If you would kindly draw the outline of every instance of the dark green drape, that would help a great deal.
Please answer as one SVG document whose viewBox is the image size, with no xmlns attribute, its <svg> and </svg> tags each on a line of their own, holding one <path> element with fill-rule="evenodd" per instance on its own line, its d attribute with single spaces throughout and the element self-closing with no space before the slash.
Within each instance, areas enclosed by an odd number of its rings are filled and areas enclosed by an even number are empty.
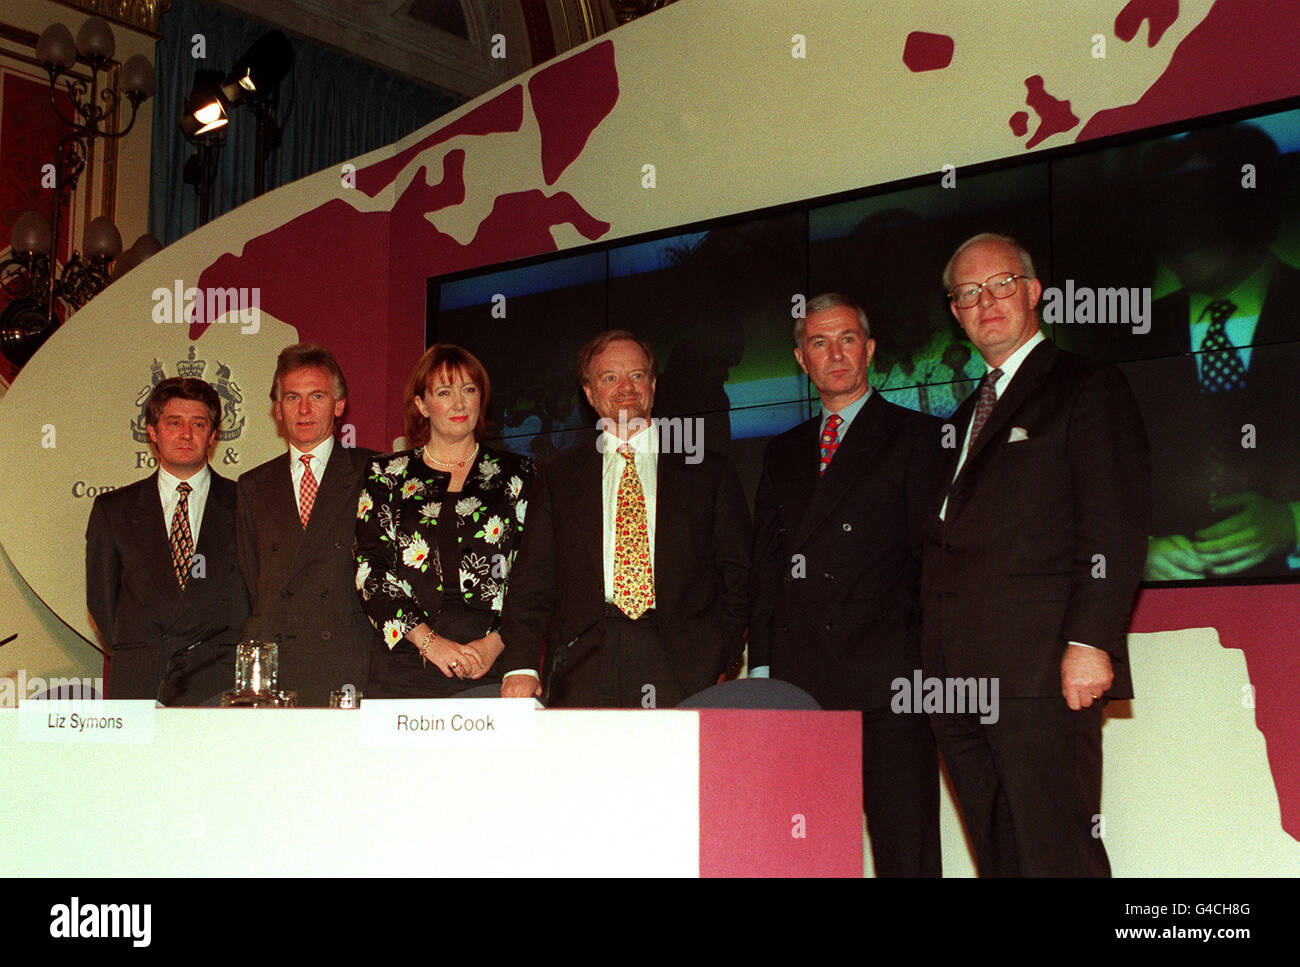
<svg viewBox="0 0 1300 967">
<path fill-rule="evenodd" d="M 292 36 L 296 65 L 280 86 L 278 114 L 284 126 L 282 145 L 272 153 L 266 167 L 266 191 L 395 141 L 461 104 L 461 98 L 433 91 Z M 155 58 L 159 89 L 152 101 L 154 110 L 150 192 L 149 230 L 166 245 L 193 230 L 198 224 L 197 188 L 182 183 L 183 166 L 194 151 L 176 125 L 197 69 L 226 71 L 267 28 L 194 0 L 175 0 L 163 18 Z M 210 217 L 215 217 L 253 198 L 256 126 L 254 113 L 243 104 L 234 110 L 214 178 Z M 203 34 L 206 58 L 193 58 L 194 35 Z"/>
</svg>

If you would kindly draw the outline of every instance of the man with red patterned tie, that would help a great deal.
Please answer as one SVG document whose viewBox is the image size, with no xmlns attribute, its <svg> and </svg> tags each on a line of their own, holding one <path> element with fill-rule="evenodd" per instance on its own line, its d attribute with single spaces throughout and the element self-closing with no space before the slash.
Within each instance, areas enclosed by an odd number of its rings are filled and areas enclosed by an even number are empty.
<svg viewBox="0 0 1300 967">
<path fill-rule="evenodd" d="M 861 711 L 863 718 L 863 794 L 877 876 L 938 876 L 941 870 L 938 824 L 938 767 L 934 741 L 925 715 L 893 712 L 893 682 L 910 679 L 920 666 L 919 591 L 923 510 L 939 457 L 940 421 L 889 403 L 869 386 L 867 376 L 875 345 L 864 310 L 847 296 L 831 292 L 811 299 L 795 327 L 795 359 L 819 392 L 822 413 L 768 443 L 756 500 L 749 636 L 750 675 L 779 677 L 808 691 L 824 708 Z"/>
<path fill-rule="evenodd" d="M 743 654 L 749 533 L 748 512 L 736 472 L 723 456 L 709 451 L 690 455 L 674 452 L 673 437 L 651 421 L 657 369 L 650 346 L 629 332 L 612 329 L 593 339 L 580 353 L 578 368 L 586 396 L 600 418 L 598 436 L 590 443 L 561 454 L 539 468 L 534 484 L 521 549 L 511 573 L 502 616 L 504 697 L 526 697 L 540 692 L 541 649 L 545 639 L 549 704 L 582 707 L 670 707 L 714 683 Z"/>
<path fill-rule="evenodd" d="M 323 345 L 299 343 L 285 348 L 278 357 L 271 395 L 274 415 L 288 444 L 287 453 L 245 473 L 238 481 L 238 559 L 253 598 L 244 637 L 279 643 L 279 686 L 298 693 L 298 705 L 325 706 L 331 692 L 349 686 L 364 689 L 375 630 L 363 612 L 355 586 L 355 563 L 352 556 L 357 500 L 371 451 L 342 445 L 333 434 L 347 403 L 347 383 L 331 352 Z"/>
<path fill-rule="evenodd" d="M 235 483 L 216 474 L 207 464 L 217 435 L 221 406 L 217 392 L 202 379 L 174 377 L 158 382 L 144 407 L 147 430 L 160 469 L 147 479 L 96 497 L 88 525 L 86 559 L 88 609 L 111 653 L 106 696 L 115 699 L 157 699 L 168 706 L 205 704 L 233 685 L 233 647 L 248 613 L 248 598 L 235 555 Z"/>
</svg>

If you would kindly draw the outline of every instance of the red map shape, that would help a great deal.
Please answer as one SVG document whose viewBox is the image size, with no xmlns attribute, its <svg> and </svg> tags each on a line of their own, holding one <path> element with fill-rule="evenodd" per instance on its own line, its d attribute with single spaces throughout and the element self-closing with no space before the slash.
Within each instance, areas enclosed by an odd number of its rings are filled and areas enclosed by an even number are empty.
<svg viewBox="0 0 1300 967">
<path fill-rule="evenodd" d="M 429 214 L 464 203 L 466 159 L 480 144 L 473 140 L 445 155 L 440 183 L 427 185 L 428 174 L 415 176 L 388 212 L 359 212 L 340 197 L 303 213 L 251 240 L 239 255 L 223 255 L 200 274 L 198 287 L 260 288 L 260 308 L 297 329 L 301 339 L 329 344 L 348 377 L 351 398 L 344 420 L 357 428 L 357 444 L 387 450 L 400 427 L 403 385 L 410 367 L 425 347 L 425 291 L 427 278 L 557 250 L 550 229 L 569 222 L 589 241 L 608 233 L 610 224 L 592 217 L 568 192 L 547 196 L 540 188 L 499 194 L 468 245 L 435 228 Z M 358 182 L 373 197 L 390 184 L 419 152 L 454 135 L 518 130 L 522 123 L 522 89 L 518 84 L 396 156 L 362 170 Z M 585 70 L 569 72 L 568 110 L 590 120 L 580 125 L 551 126 L 551 158 L 576 159 L 590 134 L 589 124 L 606 116 L 618 92 L 611 59 L 578 56 Z M 540 157 L 535 170 L 526 174 L 540 184 L 543 167 Z M 191 338 L 200 338 L 207 321 L 191 325 Z M 259 398 L 266 387 L 247 387 Z"/>
<path fill-rule="evenodd" d="M 1014 134 L 1019 137 L 1023 137 L 1028 132 L 1028 113 L 1023 111 L 1018 111 L 1009 118 L 1009 125 Z"/>
<path fill-rule="evenodd" d="M 1255 721 L 1265 739 L 1268 759 L 1278 794 L 1283 830 L 1300 841 L 1300 715 L 1296 714 L 1297 697 L 1300 693 L 1300 631 L 1295 620 L 1300 611 L 1300 584 L 1148 590 L 1142 592 L 1130 629 L 1134 634 L 1204 627 L 1217 628 L 1222 647 L 1241 649 L 1246 660 L 1249 679 L 1255 690 Z M 1201 703 L 1208 700 L 1203 696 L 1187 696 L 1188 702 Z"/>
<path fill-rule="evenodd" d="M 1135 104 L 1098 112 L 1083 127 L 1077 140 L 1103 137 L 1196 116 L 1206 115 L 1300 94 L 1300 73 L 1297 69 L 1296 37 L 1300 35 L 1300 3 L 1271 0 L 1217 0 L 1203 20 L 1189 33 L 1175 51 L 1168 68 Z"/>
<path fill-rule="evenodd" d="M 613 108 L 620 94 L 612 41 L 605 41 L 540 71 L 529 80 L 528 87 L 534 113 L 540 127 L 542 167 L 546 185 L 553 185 L 562 172 L 579 156 L 591 134 Z"/>
<path fill-rule="evenodd" d="M 521 84 L 515 86 L 470 111 L 457 120 L 452 122 L 390 158 L 376 163 L 357 172 L 356 188 L 372 198 L 393 183 L 400 173 L 412 159 L 428 149 L 460 135 L 479 135 L 518 131 L 523 121 L 523 93 Z"/>
<path fill-rule="evenodd" d="M 951 63 L 955 47 L 954 41 L 950 36 L 919 31 L 912 31 L 907 37 L 903 54 L 903 62 L 913 73 L 946 68 Z"/>
<path fill-rule="evenodd" d="M 1025 79 L 1025 84 L 1028 90 L 1026 103 L 1040 118 L 1039 126 L 1025 146 L 1029 150 L 1050 136 L 1067 131 L 1079 123 L 1079 118 L 1070 110 L 1070 101 L 1057 99 L 1045 91 L 1044 81 L 1041 75 L 1034 75 Z"/>
<path fill-rule="evenodd" d="M 1115 20 L 1114 29 L 1117 37 L 1126 42 L 1131 41 L 1136 35 L 1143 20 L 1149 21 L 1147 45 L 1150 49 L 1157 44 L 1165 32 L 1177 19 L 1179 11 L 1179 0 L 1130 0 Z"/>
</svg>

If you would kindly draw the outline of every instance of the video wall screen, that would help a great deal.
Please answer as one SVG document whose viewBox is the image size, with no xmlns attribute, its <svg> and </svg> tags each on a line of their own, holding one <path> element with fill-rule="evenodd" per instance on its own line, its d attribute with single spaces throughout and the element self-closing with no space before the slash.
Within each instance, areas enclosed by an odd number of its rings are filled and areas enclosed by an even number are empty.
<svg viewBox="0 0 1300 967">
<path fill-rule="evenodd" d="M 1300 516 L 1300 403 L 1293 386 L 1300 374 L 1300 109 L 1195 126 L 1178 134 L 1080 146 L 933 179 L 718 222 L 548 258 L 428 280 L 428 338 L 461 344 L 483 359 L 493 380 L 492 424 L 502 446 L 541 458 L 583 441 L 596 420 L 577 386 L 576 355 L 582 344 L 604 328 L 630 329 L 651 342 L 659 362 L 655 415 L 702 418 L 708 447 L 731 456 L 752 495 L 767 440 L 820 412 L 815 392 L 792 355 L 795 306 L 820 292 L 839 291 L 864 304 L 877 345 L 868 380 L 889 401 L 942 418 L 949 418 L 982 377 L 985 365 L 954 320 L 940 279 L 953 248 L 975 233 L 992 230 L 1017 237 L 1029 250 L 1045 292 L 1040 306 L 1045 331 L 1059 346 L 1119 364 L 1131 383 L 1151 439 L 1154 501 L 1148 584 L 1295 580 L 1300 574 L 1296 529 Z"/>
</svg>

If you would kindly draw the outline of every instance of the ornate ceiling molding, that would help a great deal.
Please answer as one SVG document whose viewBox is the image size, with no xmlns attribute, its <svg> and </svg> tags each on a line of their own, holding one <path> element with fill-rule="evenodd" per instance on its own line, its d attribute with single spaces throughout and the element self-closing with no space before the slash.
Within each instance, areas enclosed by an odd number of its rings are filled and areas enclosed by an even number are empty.
<svg viewBox="0 0 1300 967">
<path fill-rule="evenodd" d="M 57 0 L 63 5 L 128 26 L 157 37 L 159 33 L 158 27 L 161 16 L 170 9 L 172 0 Z"/>
</svg>

